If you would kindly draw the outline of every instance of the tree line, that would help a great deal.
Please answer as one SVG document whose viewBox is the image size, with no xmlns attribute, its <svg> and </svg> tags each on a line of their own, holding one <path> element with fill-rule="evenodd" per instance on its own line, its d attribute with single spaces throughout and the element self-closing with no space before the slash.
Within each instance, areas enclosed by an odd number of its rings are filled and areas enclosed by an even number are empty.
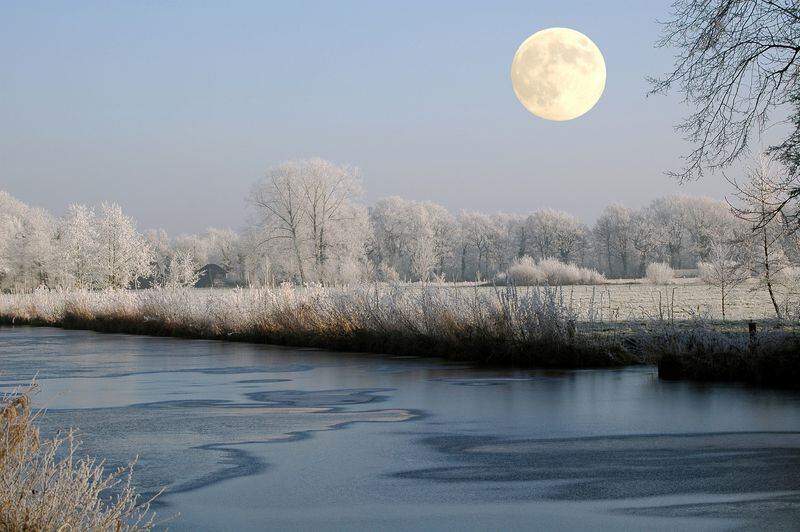
<svg viewBox="0 0 800 532">
<path fill-rule="evenodd" d="M 113 288 L 194 285 L 201 266 L 214 263 L 224 270 L 231 285 L 262 286 L 280 282 L 342 284 L 369 281 L 461 281 L 492 280 L 525 257 L 535 260 L 552 259 L 596 270 L 610 278 L 642 278 L 649 264 L 665 263 L 676 269 L 694 269 L 701 263 L 734 263 L 751 275 L 775 275 L 778 269 L 797 263 L 797 242 L 778 217 L 765 224 L 761 215 L 770 203 L 770 165 L 757 167 L 738 188 L 738 207 L 709 198 L 678 195 L 659 198 L 636 210 L 620 205 L 607 206 L 591 227 L 570 213 L 547 208 L 526 214 L 463 212 L 454 214 L 436 203 L 389 197 L 367 207 L 359 202 L 362 190 L 358 169 L 317 159 L 284 163 L 269 170 L 252 188 L 247 197 L 249 220 L 244 230 L 216 229 L 172 238 L 163 230 L 139 232 L 133 219 L 123 213 L 117 204 L 102 204 L 98 210 L 73 204 L 60 219 L 0 192 L 0 287 L 4 290 L 30 290 L 40 286 L 71 288 Z"/>
</svg>

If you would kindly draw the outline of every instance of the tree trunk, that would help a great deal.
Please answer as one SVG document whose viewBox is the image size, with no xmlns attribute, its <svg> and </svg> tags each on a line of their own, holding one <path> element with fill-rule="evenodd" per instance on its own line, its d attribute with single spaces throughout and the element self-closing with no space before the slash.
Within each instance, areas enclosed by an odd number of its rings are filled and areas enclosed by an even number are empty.
<svg viewBox="0 0 800 532">
<path fill-rule="evenodd" d="M 780 309 L 775 297 L 772 286 L 769 256 L 769 245 L 766 225 L 762 230 L 764 259 L 765 276 L 765 280 L 772 304 L 776 313 L 777 318 L 781 318 Z"/>
</svg>

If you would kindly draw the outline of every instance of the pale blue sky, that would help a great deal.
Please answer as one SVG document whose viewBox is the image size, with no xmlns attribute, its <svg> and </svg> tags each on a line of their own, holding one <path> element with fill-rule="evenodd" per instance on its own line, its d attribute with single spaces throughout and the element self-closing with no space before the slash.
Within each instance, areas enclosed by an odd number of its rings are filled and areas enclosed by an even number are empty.
<svg viewBox="0 0 800 532">
<path fill-rule="evenodd" d="M 163 227 L 172 232 L 200 231 L 208 226 L 243 226 L 245 193 L 267 167 L 288 159 L 316 156 L 361 167 L 368 201 L 391 195 L 435 201 L 453 210 L 523 212 L 546 206 L 568 210 L 591 222 L 605 204 L 617 201 L 633 207 L 680 188 L 662 172 L 677 167 L 684 146 L 672 128 L 685 110 L 678 96 L 646 98 L 646 75 L 660 74 L 672 64 L 669 52 L 652 48 L 660 29 L 654 20 L 667 17 L 668 1 L 380 2 L 169 2 L 155 1 L 41 2 L 4 0 L 0 5 L 0 189 L 61 214 L 69 202 L 93 203 L 114 199 L 139 220 L 141 228 Z M 552 26 L 571 27 L 588 35 L 605 54 L 608 78 L 604 96 L 593 110 L 575 121 L 554 124 L 532 116 L 516 101 L 509 79 L 510 63 L 518 45 L 533 32 Z M 712 177 L 682 190 L 722 197 L 725 191 L 721 177 Z"/>
</svg>

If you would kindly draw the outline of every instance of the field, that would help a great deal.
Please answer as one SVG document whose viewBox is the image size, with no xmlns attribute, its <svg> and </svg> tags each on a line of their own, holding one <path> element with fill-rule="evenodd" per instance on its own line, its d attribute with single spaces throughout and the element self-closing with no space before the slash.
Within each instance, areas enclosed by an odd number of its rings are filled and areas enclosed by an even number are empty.
<svg viewBox="0 0 800 532">
<path fill-rule="evenodd" d="M 579 317 L 583 319 L 593 314 L 593 319 L 604 321 L 656 318 L 668 318 L 673 310 L 675 319 L 701 318 L 711 320 L 722 320 L 721 298 L 719 289 L 694 279 L 678 279 L 674 285 L 655 285 L 638 282 L 614 282 L 598 286 L 576 286 L 563 288 L 565 299 L 573 304 Z M 775 313 L 767 291 L 754 282 L 734 288 L 726 297 L 726 317 L 730 320 L 759 320 L 775 318 Z M 781 293 L 778 301 L 783 310 L 787 305 L 786 294 Z M 790 314 L 793 307 L 791 298 L 788 302 Z"/>
</svg>

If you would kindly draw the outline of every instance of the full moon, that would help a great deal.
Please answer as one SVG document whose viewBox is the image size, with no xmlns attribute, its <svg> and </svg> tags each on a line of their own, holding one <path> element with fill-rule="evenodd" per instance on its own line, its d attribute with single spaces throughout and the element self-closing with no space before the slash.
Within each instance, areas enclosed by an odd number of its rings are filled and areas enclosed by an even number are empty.
<svg viewBox="0 0 800 532">
<path fill-rule="evenodd" d="M 588 112 L 600 98 L 604 90 L 606 78 L 605 60 L 598 47 L 584 34 L 568 28 L 549 28 L 533 34 L 520 45 L 512 61 L 511 78 L 514 91 L 520 102 L 532 113 L 547 120 L 562 121 L 574 119 Z"/>
</svg>

